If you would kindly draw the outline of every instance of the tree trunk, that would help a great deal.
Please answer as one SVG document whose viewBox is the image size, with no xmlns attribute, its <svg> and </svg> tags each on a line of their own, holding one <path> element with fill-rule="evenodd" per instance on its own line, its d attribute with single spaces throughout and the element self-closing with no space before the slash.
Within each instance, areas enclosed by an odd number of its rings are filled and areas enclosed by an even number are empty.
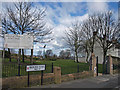
<svg viewBox="0 0 120 90">
<path fill-rule="evenodd" d="M 78 54 L 76 49 L 75 51 L 75 55 L 76 57 L 75 58 L 78 64 Z"/>
<path fill-rule="evenodd" d="M 11 62 L 11 55 L 10 48 L 8 48 L 9 58 L 9 62 Z"/>
<path fill-rule="evenodd" d="M 33 49 L 31 49 L 31 56 L 30 63 L 33 64 Z"/>
<path fill-rule="evenodd" d="M 24 49 L 22 49 L 22 62 L 24 62 Z"/>
<path fill-rule="evenodd" d="M 92 46 L 91 53 L 94 53 L 94 50 Z"/>
<path fill-rule="evenodd" d="M 89 62 L 88 57 L 89 59 L 89 53 L 90 52 L 86 51 L 86 62 L 88 63 Z"/>
</svg>

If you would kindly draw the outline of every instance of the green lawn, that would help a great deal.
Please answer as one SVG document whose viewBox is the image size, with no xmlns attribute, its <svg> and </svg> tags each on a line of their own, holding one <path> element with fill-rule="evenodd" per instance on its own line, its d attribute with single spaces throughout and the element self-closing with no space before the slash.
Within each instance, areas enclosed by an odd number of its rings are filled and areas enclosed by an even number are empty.
<svg viewBox="0 0 120 90">
<path fill-rule="evenodd" d="M 78 69 L 78 64 L 79 66 L 79 72 L 86 71 L 90 70 L 89 69 L 89 64 L 87 63 L 77 63 L 73 61 L 75 60 L 67 60 L 63 59 L 59 59 L 55 61 L 41 60 L 42 61 L 38 60 L 34 61 L 35 64 L 46 64 L 46 71 L 45 69 L 44 73 L 51 73 L 52 69 L 52 62 L 54 66 L 58 66 L 62 68 L 61 69 L 62 75 L 67 74 L 73 73 L 77 73 Z M 18 72 L 18 67 L 17 60 L 13 59 L 12 58 L 12 63 L 10 63 L 8 59 L 5 59 L 4 64 L 3 66 L 2 64 L 2 75 L 3 77 L 7 77 L 16 76 Z M 26 65 L 24 64 L 24 65 L 22 64 L 20 68 L 21 68 L 20 70 L 20 74 L 23 75 L 27 75 L 26 69 Z M 99 72 L 102 72 L 102 65 L 99 64 Z M 40 74 L 40 70 L 39 72 L 30 72 L 30 74 Z M 29 61 L 25 61 L 26 64 L 27 64 L 31 63 Z"/>
</svg>

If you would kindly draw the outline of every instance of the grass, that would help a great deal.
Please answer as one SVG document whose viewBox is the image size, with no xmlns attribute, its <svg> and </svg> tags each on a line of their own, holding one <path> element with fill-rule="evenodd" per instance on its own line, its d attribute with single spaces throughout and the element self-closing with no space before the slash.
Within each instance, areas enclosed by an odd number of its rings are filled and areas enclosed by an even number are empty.
<svg viewBox="0 0 120 90">
<path fill-rule="evenodd" d="M 37 60 L 33 62 L 36 64 L 46 64 L 46 71 L 45 69 L 44 73 L 51 73 L 52 71 L 52 62 L 54 66 L 62 67 L 61 68 L 62 75 L 67 74 L 73 73 L 77 73 L 78 69 L 78 64 L 79 66 L 79 72 L 86 71 L 90 70 L 89 69 L 89 64 L 87 63 L 77 63 L 73 61 L 75 60 L 60 59 L 59 59 L 55 61 L 41 60 Z M 9 59 L 5 59 L 4 64 L 2 69 L 3 71 L 2 70 L 2 75 L 3 77 L 7 77 L 16 76 L 18 73 L 18 67 L 17 60 L 13 59 L 12 58 L 12 63 L 9 62 Z M 23 75 L 27 75 L 26 69 L 26 65 L 25 64 L 30 64 L 30 61 L 26 61 L 26 59 L 24 64 L 24 66 L 22 62 L 22 64 L 20 68 L 21 68 L 20 70 L 20 74 Z M 103 72 L 102 71 L 102 66 L 103 65 L 99 64 L 99 73 Z M 38 72 L 30 72 L 30 74 L 40 74 L 40 71 L 36 71 Z"/>
</svg>

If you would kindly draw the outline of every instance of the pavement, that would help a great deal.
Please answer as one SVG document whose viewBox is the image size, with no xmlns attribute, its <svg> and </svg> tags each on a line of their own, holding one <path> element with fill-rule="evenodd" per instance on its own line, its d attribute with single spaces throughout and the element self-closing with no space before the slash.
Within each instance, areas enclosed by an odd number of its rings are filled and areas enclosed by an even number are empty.
<svg viewBox="0 0 120 90">
<path fill-rule="evenodd" d="M 0 78 L 0 90 L 2 89 L 2 78 Z"/>
<path fill-rule="evenodd" d="M 120 78 L 120 75 L 118 74 L 114 74 L 116 75 L 105 75 L 89 78 L 83 79 L 79 79 L 67 82 L 63 82 L 60 84 L 52 84 L 40 86 L 34 86 L 30 88 L 120 88 L 120 81 L 117 79 Z"/>
</svg>

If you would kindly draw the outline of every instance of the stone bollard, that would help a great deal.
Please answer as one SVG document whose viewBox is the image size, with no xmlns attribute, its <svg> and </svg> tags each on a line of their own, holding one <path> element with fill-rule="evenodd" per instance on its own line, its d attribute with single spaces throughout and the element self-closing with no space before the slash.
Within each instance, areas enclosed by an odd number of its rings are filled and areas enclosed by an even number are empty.
<svg viewBox="0 0 120 90">
<path fill-rule="evenodd" d="M 55 82 L 56 84 L 60 84 L 61 82 L 61 67 L 56 67 L 56 65 L 53 69 L 53 72 L 55 76 Z"/>
<path fill-rule="evenodd" d="M 113 73 L 113 67 L 112 58 L 110 54 L 109 54 L 108 67 L 108 73 L 112 75 Z"/>
<path fill-rule="evenodd" d="M 94 53 L 92 53 L 92 70 L 94 74 L 94 78 L 95 77 L 97 76 L 97 72 L 96 69 L 97 71 L 96 64 L 96 58 Z"/>
</svg>

